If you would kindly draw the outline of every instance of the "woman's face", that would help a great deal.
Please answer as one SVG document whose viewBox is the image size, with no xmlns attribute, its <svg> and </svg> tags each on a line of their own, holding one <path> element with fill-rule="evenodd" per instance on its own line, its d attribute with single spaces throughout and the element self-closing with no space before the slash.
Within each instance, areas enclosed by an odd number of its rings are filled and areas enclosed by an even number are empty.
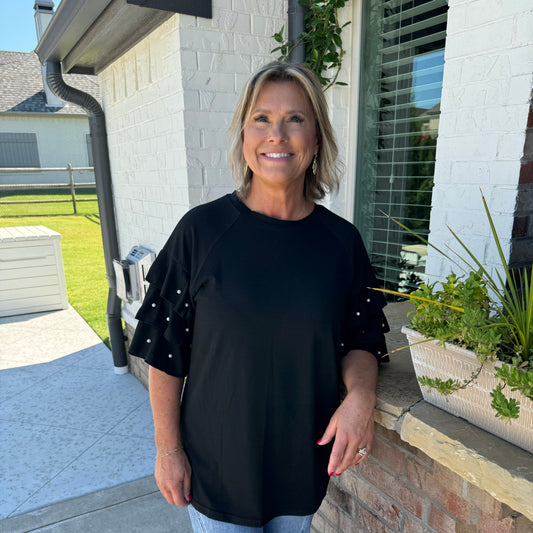
<svg viewBox="0 0 533 533">
<path fill-rule="evenodd" d="M 271 186 L 286 187 L 301 182 L 302 188 L 306 171 L 319 148 L 314 115 L 309 99 L 302 89 L 295 82 L 268 82 L 260 92 L 243 131 L 243 155 L 253 174 L 253 183 L 261 182 Z"/>
</svg>

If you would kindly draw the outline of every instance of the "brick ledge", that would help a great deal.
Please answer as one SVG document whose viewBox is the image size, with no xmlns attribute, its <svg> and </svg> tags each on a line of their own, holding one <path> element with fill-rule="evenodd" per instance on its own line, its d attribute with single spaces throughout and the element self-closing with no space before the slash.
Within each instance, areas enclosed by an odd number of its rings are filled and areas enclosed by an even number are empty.
<svg viewBox="0 0 533 533">
<path fill-rule="evenodd" d="M 405 442 L 419 449 L 433 459 L 499 500 L 533 521 L 533 455 L 469 423 L 423 401 L 410 359 L 410 353 L 406 350 L 392 357 L 391 363 L 382 366 L 378 386 L 378 399 L 375 414 L 375 421 L 386 428 L 396 431 Z"/>
</svg>

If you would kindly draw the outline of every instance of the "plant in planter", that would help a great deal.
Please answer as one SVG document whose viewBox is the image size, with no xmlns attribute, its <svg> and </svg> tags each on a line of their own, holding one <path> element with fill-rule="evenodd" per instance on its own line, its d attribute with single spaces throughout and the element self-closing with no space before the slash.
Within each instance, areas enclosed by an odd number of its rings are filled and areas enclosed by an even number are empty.
<svg viewBox="0 0 533 533">
<path fill-rule="evenodd" d="M 415 368 L 433 375 L 418 375 L 425 399 L 456 414 L 533 452 L 533 273 L 526 270 L 510 271 L 486 201 L 482 195 L 484 208 L 490 225 L 492 239 L 498 251 L 501 267 L 492 275 L 456 233 L 449 229 L 462 252 L 444 252 L 396 220 L 391 220 L 451 261 L 466 274 L 459 276 L 452 272 L 443 283 L 423 284 L 409 295 L 383 289 L 382 291 L 409 298 L 416 307 L 409 315 L 411 329 L 403 328 L 410 342 Z M 477 413 L 473 418 L 465 414 L 467 397 L 476 389 L 482 400 L 493 408 L 498 421 L 492 417 L 480 421 Z M 521 418 L 515 425 L 528 423 L 518 441 L 509 435 L 509 421 Z M 451 359 L 454 347 L 460 347 L 462 360 Z M 436 370 L 437 360 L 447 359 L 447 369 Z M 457 406 L 448 408 L 453 392 L 458 394 Z M 466 369 L 466 375 L 459 377 L 459 368 Z M 527 411 L 523 417 L 520 413 L 521 407 Z M 438 351 L 438 355 L 432 355 L 433 347 Z M 440 393 L 436 395 L 428 391 Z"/>
</svg>

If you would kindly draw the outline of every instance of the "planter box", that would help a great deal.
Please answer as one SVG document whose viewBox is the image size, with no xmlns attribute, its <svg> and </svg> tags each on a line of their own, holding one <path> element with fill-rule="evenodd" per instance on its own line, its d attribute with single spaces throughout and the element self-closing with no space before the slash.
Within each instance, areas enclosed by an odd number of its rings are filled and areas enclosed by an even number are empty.
<svg viewBox="0 0 533 533">
<path fill-rule="evenodd" d="M 520 418 L 507 423 L 495 416 L 496 412 L 491 406 L 491 398 L 490 393 L 500 381 L 494 377 L 494 363 L 487 361 L 476 381 L 466 388 L 445 396 L 432 389 L 421 387 L 423 397 L 426 401 L 491 433 L 513 444 L 533 453 L 533 402 L 517 391 L 511 392 L 509 388 L 504 389 L 504 394 L 520 401 Z M 406 326 L 401 331 L 406 335 L 410 345 L 412 359 L 417 377 L 425 375 L 432 378 L 465 380 L 479 368 L 480 363 L 473 352 L 447 343 L 445 348 L 434 341 L 420 342 L 427 338 Z"/>
</svg>

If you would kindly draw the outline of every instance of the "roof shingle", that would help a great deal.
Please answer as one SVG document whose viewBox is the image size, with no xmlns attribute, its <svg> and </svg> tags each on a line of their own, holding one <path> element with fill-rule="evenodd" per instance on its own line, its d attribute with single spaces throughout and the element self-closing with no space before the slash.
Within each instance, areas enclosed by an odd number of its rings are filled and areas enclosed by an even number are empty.
<svg viewBox="0 0 533 533">
<path fill-rule="evenodd" d="M 40 65 L 37 55 L 33 52 L 26 53 L 22 52 L 0 51 L 0 113 L 34 113 L 82 115 L 86 114 L 84 110 L 75 104 L 67 103 L 61 108 L 47 106 Z M 69 85 L 90 94 L 101 102 L 100 91 L 97 77 L 92 75 L 66 74 L 63 79 Z"/>
</svg>

